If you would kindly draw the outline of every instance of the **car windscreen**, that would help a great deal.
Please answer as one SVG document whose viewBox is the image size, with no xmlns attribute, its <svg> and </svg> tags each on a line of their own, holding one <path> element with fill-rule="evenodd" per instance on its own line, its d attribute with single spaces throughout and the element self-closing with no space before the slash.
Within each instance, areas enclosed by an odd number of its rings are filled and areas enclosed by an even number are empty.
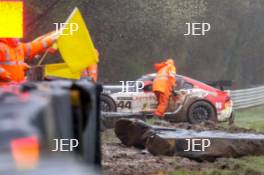
<svg viewBox="0 0 264 175">
<path fill-rule="evenodd" d="M 155 77 L 154 75 L 147 75 L 143 76 L 137 79 L 136 81 L 144 81 L 142 82 L 149 81 L 153 81 Z"/>
</svg>

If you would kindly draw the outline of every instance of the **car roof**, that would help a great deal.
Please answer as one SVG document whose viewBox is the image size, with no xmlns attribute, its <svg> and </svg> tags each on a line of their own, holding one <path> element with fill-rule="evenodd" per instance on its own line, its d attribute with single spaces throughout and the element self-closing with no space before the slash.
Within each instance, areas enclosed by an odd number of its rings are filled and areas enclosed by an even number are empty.
<svg viewBox="0 0 264 175">
<path fill-rule="evenodd" d="M 220 92 L 224 92 L 216 88 L 202 82 L 191 78 L 189 77 L 184 76 L 184 80 L 188 82 L 201 89 L 208 90 L 206 91 Z"/>
<path fill-rule="evenodd" d="M 150 73 L 152 74 L 147 74 L 142 76 L 139 78 L 137 79 L 140 80 L 150 80 L 150 81 L 154 79 L 156 77 L 156 73 Z M 176 74 L 176 77 L 179 78 L 184 78 L 186 77 L 178 74 Z"/>
<path fill-rule="evenodd" d="M 205 90 L 211 91 L 224 92 L 220 90 L 215 88 L 200 81 L 193 79 L 189 77 L 177 74 L 176 73 L 176 78 L 181 78 L 185 80 L 187 82 L 192 84 L 197 87 Z M 147 74 L 140 77 L 138 80 L 145 81 L 151 81 L 156 77 L 156 73 L 150 73 L 152 74 Z"/>
</svg>

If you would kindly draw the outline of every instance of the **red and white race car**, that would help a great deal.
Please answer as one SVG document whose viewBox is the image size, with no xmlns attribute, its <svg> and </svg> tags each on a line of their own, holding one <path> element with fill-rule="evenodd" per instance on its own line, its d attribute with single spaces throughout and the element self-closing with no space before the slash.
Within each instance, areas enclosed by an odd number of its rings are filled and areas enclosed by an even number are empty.
<svg viewBox="0 0 264 175">
<path fill-rule="evenodd" d="M 170 100 L 168 108 L 165 117 L 171 121 L 179 122 L 183 122 L 198 123 L 208 120 L 217 121 L 228 121 L 232 123 L 234 119 L 233 112 L 233 103 L 230 97 L 230 92 L 221 90 L 218 89 L 201 82 L 185 76 L 177 75 L 176 74 L 175 78 L 177 82 L 177 87 L 174 92 Z M 136 81 L 142 81 L 145 87 L 138 91 L 135 90 L 136 86 L 131 85 L 130 92 L 122 92 L 123 87 L 118 85 L 110 86 L 103 86 L 103 92 L 101 98 L 101 110 L 104 112 L 135 113 L 152 113 L 156 110 L 157 102 L 155 95 L 152 91 L 152 82 L 156 75 L 157 74 L 148 74 L 143 76 Z"/>
</svg>

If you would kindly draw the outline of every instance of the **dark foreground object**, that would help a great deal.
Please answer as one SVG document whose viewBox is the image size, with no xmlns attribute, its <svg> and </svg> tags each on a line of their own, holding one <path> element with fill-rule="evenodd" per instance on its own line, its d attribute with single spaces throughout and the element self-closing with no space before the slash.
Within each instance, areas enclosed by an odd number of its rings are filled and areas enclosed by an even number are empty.
<svg viewBox="0 0 264 175">
<path fill-rule="evenodd" d="M 259 155 L 264 154 L 264 134 L 242 133 L 231 133 L 220 131 L 198 131 L 181 129 L 165 128 L 157 127 L 148 125 L 141 120 L 133 119 L 121 119 L 116 122 L 115 129 L 115 133 L 118 138 L 122 141 L 122 143 L 128 146 L 135 146 L 139 148 L 145 148 L 151 153 L 155 155 L 167 155 L 172 156 L 174 155 L 186 157 L 197 160 L 201 161 L 205 160 L 212 161 L 220 157 L 239 157 L 249 155 Z"/>
<path fill-rule="evenodd" d="M 19 166 L 22 162 L 24 167 L 32 164 L 25 161 L 31 158 L 31 150 L 35 151 L 35 162 L 40 165 L 30 169 L 24 174 L 57 174 L 57 168 L 63 163 L 65 173 L 69 174 L 68 168 L 73 170 L 81 168 L 80 174 L 83 174 L 83 168 L 88 166 L 100 169 L 101 163 L 100 125 L 100 107 L 99 103 L 100 97 L 101 87 L 91 82 L 85 81 L 67 81 L 58 80 L 47 82 L 28 82 L 24 84 L 7 86 L 0 88 L 0 174 L 22 174 L 21 169 L 27 169 Z M 23 156 L 23 160 L 18 159 L 14 154 L 19 149 L 19 158 Z M 74 148 L 72 145 L 73 141 L 76 143 Z M 12 146 L 15 142 L 17 147 Z M 79 174 L 77 172 L 70 174 Z M 87 174 L 92 173 L 85 171 Z"/>
<path fill-rule="evenodd" d="M 147 116 L 142 114 L 143 113 L 125 113 L 109 112 L 101 112 L 100 120 L 101 124 L 101 130 L 110 129 L 114 128 L 117 121 L 124 118 L 129 119 L 133 118 L 134 119 L 139 119 L 144 121 L 148 118 Z"/>
</svg>

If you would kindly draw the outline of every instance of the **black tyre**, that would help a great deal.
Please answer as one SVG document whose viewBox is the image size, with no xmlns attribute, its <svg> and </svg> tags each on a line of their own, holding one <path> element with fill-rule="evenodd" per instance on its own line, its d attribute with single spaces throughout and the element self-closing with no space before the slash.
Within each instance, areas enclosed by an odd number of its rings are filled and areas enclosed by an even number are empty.
<svg viewBox="0 0 264 175">
<path fill-rule="evenodd" d="M 207 102 L 203 101 L 199 101 L 194 103 L 193 103 L 190 107 L 188 111 L 187 118 L 188 116 L 188 121 L 193 124 L 196 124 L 210 120 L 215 122 L 217 121 L 217 117 L 214 109 L 212 105 Z"/>
<path fill-rule="evenodd" d="M 116 106 L 113 100 L 109 97 L 105 95 L 101 95 L 101 102 L 100 100 L 101 110 L 103 112 L 116 112 Z"/>
</svg>

